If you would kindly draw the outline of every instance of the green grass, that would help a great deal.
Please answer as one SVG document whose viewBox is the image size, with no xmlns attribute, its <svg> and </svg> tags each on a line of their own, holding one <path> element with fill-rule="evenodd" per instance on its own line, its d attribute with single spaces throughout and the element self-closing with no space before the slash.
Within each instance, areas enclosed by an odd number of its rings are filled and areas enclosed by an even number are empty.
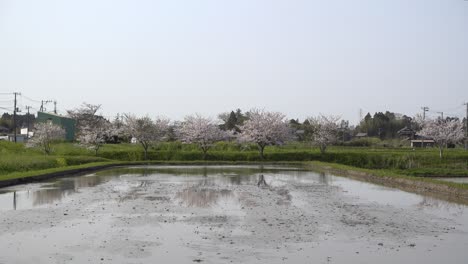
<svg viewBox="0 0 468 264">
<path fill-rule="evenodd" d="M 325 168 L 330 168 L 344 172 L 348 171 L 359 172 L 377 176 L 380 177 L 386 177 L 408 179 L 408 180 L 426 182 L 436 184 L 457 188 L 468 190 L 468 183 L 460 183 L 444 181 L 436 179 L 431 178 L 419 177 L 403 174 L 401 174 L 393 170 L 388 170 L 382 169 L 378 170 L 372 169 L 356 168 L 356 167 L 339 164 L 333 163 L 328 163 L 317 161 L 313 161 L 305 164 L 310 165 L 316 169 Z"/>
<path fill-rule="evenodd" d="M 44 175 L 52 173 L 60 172 L 64 172 L 77 169 L 82 169 L 89 168 L 106 165 L 119 164 L 116 162 L 93 162 L 91 163 L 83 164 L 79 165 L 75 165 L 64 167 L 56 167 L 45 169 L 34 170 L 28 171 L 21 171 L 0 175 L 0 181 L 4 180 L 8 180 L 22 178 L 26 178 L 28 177 Z"/>
<path fill-rule="evenodd" d="M 425 177 L 430 176 L 468 176 L 468 152 L 461 149 L 450 149 L 446 151 L 443 159 L 439 158 L 437 149 L 421 149 L 378 147 L 352 147 L 338 146 L 330 147 L 324 155 L 318 149 L 312 147 L 308 144 L 297 142 L 283 146 L 267 147 L 265 151 L 265 160 L 260 159 L 256 146 L 251 144 L 247 146 L 229 142 L 219 142 L 208 152 L 207 161 L 217 162 L 299 162 L 316 161 L 339 164 L 364 169 L 368 169 L 379 172 L 383 171 L 388 174 Z M 109 144 L 102 147 L 96 157 L 93 152 L 71 143 L 58 143 L 53 146 L 53 155 L 47 156 L 37 149 L 25 148 L 22 144 L 0 141 L 0 179 L 6 175 L 28 175 L 49 170 L 62 170 L 92 164 L 114 162 L 139 162 L 143 160 L 143 148 L 137 144 Z M 196 145 L 177 142 L 160 143 L 151 148 L 148 154 L 150 160 L 165 162 L 190 162 L 203 160 L 203 155 Z"/>
</svg>

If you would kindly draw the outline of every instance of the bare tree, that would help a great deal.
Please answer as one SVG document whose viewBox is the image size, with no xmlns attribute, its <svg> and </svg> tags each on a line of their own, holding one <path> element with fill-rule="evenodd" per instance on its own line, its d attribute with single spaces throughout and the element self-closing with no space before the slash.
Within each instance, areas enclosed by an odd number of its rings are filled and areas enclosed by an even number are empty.
<svg viewBox="0 0 468 264">
<path fill-rule="evenodd" d="M 329 145 L 338 142 L 338 134 L 340 127 L 339 121 L 340 117 L 331 115 L 327 116 L 323 115 L 318 115 L 320 116 L 307 118 L 312 127 L 313 132 L 312 137 L 313 142 L 318 146 L 322 154 L 324 153 Z"/>
<path fill-rule="evenodd" d="M 148 149 L 153 143 L 158 142 L 164 141 L 166 139 L 169 127 L 170 120 L 163 118 L 159 118 L 153 121 L 150 117 L 138 117 L 128 114 L 125 117 L 125 126 L 127 133 L 136 139 L 142 146 L 144 150 L 144 159 L 146 160 L 148 157 Z"/>
<path fill-rule="evenodd" d="M 28 141 L 27 146 L 30 147 L 37 147 L 41 149 L 47 155 L 51 154 L 52 150 L 51 144 L 55 141 L 63 140 L 65 137 L 65 130 L 59 126 L 51 123 L 37 123 L 35 126 L 35 132 L 33 137 Z"/>
<path fill-rule="evenodd" d="M 283 144 L 290 139 L 292 135 L 284 114 L 277 112 L 270 112 L 262 110 L 254 109 L 249 112 L 249 118 L 240 129 L 242 131 L 239 139 L 243 142 L 251 142 L 257 144 L 260 156 L 263 160 L 264 156 L 264 150 L 266 146 Z"/>
<path fill-rule="evenodd" d="M 185 117 L 183 122 L 177 127 L 175 132 L 177 136 L 182 142 L 187 143 L 192 143 L 197 144 L 203 153 L 203 158 L 206 159 L 207 152 L 212 146 L 215 142 L 223 140 L 228 138 L 230 134 L 229 132 L 222 131 L 216 123 L 212 119 L 203 117 L 197 114 L 198 115 L 190 115 Z"/>
<path fill-rule="evenodd" d="M 458 120 L 449 120 L 437 119 L 435 120 L 428 120 L 424 121 L 422 125 L 422 130 L 418 134 L 424 137 L 428 138 L 433 139 L 435 143 L 439 149 L 439 155 L 442 160 L 443 155 L 443 151 L 449 143 L 455 144 L 461 141 L 464 137 L 463 124 Z"/>
</svg>

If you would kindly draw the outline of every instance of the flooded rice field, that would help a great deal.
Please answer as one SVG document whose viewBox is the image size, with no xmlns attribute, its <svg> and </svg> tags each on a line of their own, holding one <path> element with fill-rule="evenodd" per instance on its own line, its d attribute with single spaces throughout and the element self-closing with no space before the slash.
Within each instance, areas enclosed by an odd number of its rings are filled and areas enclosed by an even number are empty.
<svg viewBox="0 0 468 264">
<path fill-rule="evenodd" d="M 341 177 L 289 167 L 260 166 L 150 166 L 112 169 L 84 176 L 59 179 L 47 182 L 23 185 L 0 189 L 0 263 L 276 263 L 468 263 L 468 206 L 461 205 Z"/>
</svg>

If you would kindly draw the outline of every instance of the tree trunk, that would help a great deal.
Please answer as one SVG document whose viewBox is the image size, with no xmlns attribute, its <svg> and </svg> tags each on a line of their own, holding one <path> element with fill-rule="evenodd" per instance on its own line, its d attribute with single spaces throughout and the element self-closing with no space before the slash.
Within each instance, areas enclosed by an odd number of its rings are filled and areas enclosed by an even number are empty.
<svg viewBox="0 0 468 264">
<path fill-rule="evenodd" d="M 320 150 L 321 154 L 324 154 L 326 150 L 327 146 L 325 145 L 320 145 Z"/>
<path fill-rule="evenodd" d="M 442 146 L 440 147 L 439 148 L 439 154 L 441 160 L 443 156 L 443 146 Z"/>
<path fill-rule="evenodd" d="M 143 141 L 140 142 L 142 146 L 144 149 L 144 160 L 147 160 L 147 155 L 149 144 Z"/>
<path fill-rule="evenodd" d="M 264 150 L 265 146 L 261 145 L 259 145 L 259 152 L 261 160 L 264 160 Z"/>
</svg>

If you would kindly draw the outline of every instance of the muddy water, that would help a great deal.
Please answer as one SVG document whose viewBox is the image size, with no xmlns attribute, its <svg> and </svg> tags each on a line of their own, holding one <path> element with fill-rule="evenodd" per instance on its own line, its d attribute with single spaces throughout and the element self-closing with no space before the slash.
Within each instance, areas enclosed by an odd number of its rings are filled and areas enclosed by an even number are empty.
<svg viewBox="0 0 468 264">
<path fill-rule="evenodd" d="M 37 184 L 22 185 L 0 190 L 0 263 L 307 263 L 468 263 L 468 207 L 345 178 L 287 167 L 228 166 L 188 167 L 162 166 L 113 169 L 80 177 L 68 178 Z"/>
<path fill-rule="evenodd" d="M 436 179 L 446 181 L 458 183 L 468 183 L 468 177 L 439 177 L 437 178 L 433 178 Z"/>
</svg>

